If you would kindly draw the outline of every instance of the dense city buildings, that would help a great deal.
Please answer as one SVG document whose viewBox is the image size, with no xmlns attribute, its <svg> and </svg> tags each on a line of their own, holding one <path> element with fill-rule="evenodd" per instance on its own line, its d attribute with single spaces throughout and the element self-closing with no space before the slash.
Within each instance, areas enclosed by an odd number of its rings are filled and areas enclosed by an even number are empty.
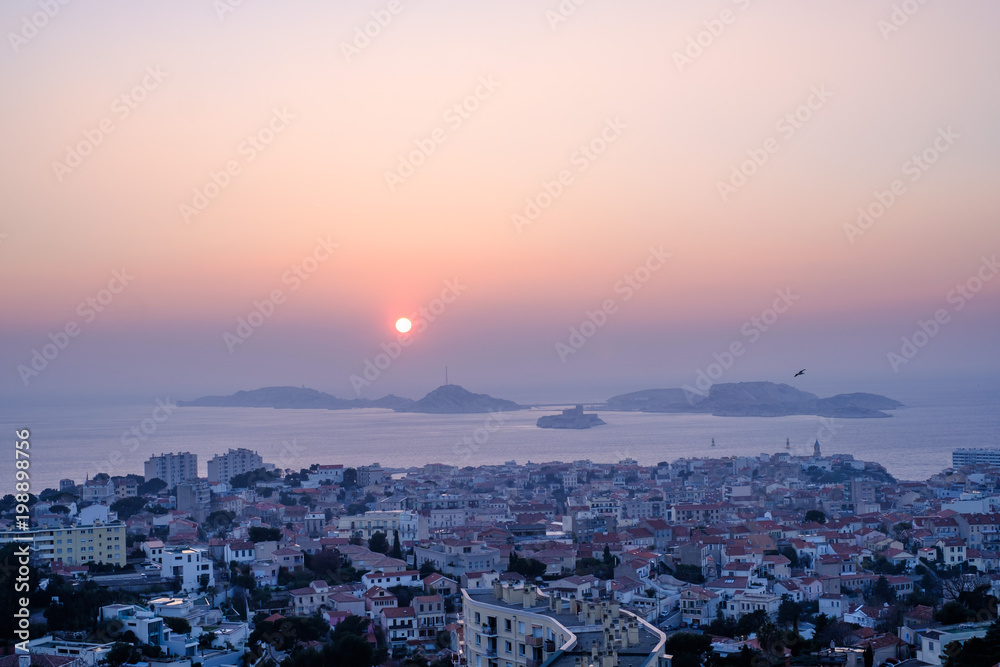
<svg viewBox="0 0 1000 667">
<path fill-rule="evenodd" d="M 171 487 L 136 476 L 99 475 L 44 491 L 31 502 L 31 531 L 15 531 L 9 507 L 0 519 L 0 542 L 11 546 L 28 536 L 32 564 L 66 597 L 86 579 L 126 601 L 103 610 L 170 655 L 192 661 L 290 659 L 313 645 L 277 641 L 276 626 L 315 618 L 328 632 L 350 627 L 381 662 L 421 656 L 435 665 L 490 667 L 669 666 L 686 645 L 673 635 L 692 633 L 707 640 L 701 658 L 773 651 L 768 632 L 786 633 L 800 654 L 820 664 L 861 664 L 868 650 L 880 660 L 915 660 L 936 665 L 943 645 L 986 635 L 996 611 L 987 601 L 1000 593 L 1000 468 L 986 463 L 950 468 L 922 482 L 894 480 L 882 466 L 839 454 L 822 455 L 818 445 L 805 457 L 782 451 L 751 456 L 683 459 L 647 465 L 628 459 L 615 463 L 576 461 L 455 467 L 436 463 L 407 469 L 320 463 L 295 471 L 278 471 L 247 450 L 233 450 L 212 460 L 227 461 L 223 480 L 188 478 Z M 58 614 L 49 613 L 53 631 L 35 643 L 40 652 L 76 651 L 96 662 L 113 644 L 75 641 Z M 162 455 L 146 464 L 163 472 L 189 455 Z"/>
</svg>

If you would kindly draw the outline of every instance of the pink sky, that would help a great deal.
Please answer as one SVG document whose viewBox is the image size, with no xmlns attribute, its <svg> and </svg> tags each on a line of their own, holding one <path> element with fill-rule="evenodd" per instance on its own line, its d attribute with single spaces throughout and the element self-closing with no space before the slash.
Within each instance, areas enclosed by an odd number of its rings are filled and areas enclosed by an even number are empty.
<svg viewBox="0 0 1000 667">
<path fill-rule="evenodd" d="M 785 380 L 805 365 L 811 382 L 836 382 L 846 390 L 938 373 L 997 372 L 1000 280 L 988 280 L 960 307 L 949 291 L 973 278 L 1000 249 L 997 184 L 1000 46 L 994 35 L 1000 8 L 987 0 L 925 5 L 890 32 L 893 2 L 753 2 L 667 3 L 591 0 L 552 26 L 560 2 L 244 2 L 220 18 L 210 2 L 94 2 L 68 4 L 43 22 L 38 4 L 13 0 L 0 7 L 4 161 L 0 165 L 0 277 L 3 289 L 1 394 L 14 397 L 86 393 L 191 396 L 278 384 L 308 385 L 352 397 L 351 377 L 395 338 L 391 322 L 428 304 L 455 278 L 466 286 L 364 393 L 419 396 L 440 383 L 446 363 L 458 384 L 523 400 L 562 396 L 584 386 L 620 390 L 687 384 L 733 342 L 751 343 L 719 381 Z M 276 289 L 285 297 L 262 326 L 231 352 L 223 337 Z M 583 346 L 562 360 L 557 346 L 609 297 L 617 308 Z M 948 320 L 911 359 L 893 369 L 889 356 L 942 308 Z M 801 297 L 752 343 L 741 327 L 771 306 L 781 288 Z M 671 255 L 630 298 L 615 285 L 647 260 L 651 246 Z M 35 375 L 22 371 L 57 331 L 75 322 L 80 332 Z M 844 229 L 898 179 L 899 193 L 883 215 L 861 234 Z M 79 308 L 123 269 L 135 277 L 91 320 Z M 186 208 L 228 165 L 236 165 L 217 197 L 196 215 Z M 734 166 L 761 153 L 767 158 L 741 186 L 719 194 Z M 285 275 L 315 253 L 320 238 L 337 245 L 304 281 Z M 512 217 L 547 190 L 559 196 L 520 232 Z M 344 49 L 376 12 L 386 23 L 364 48 Z M 386 179 L 419 144 L 434 148 L 408 176 Z M 66 169 L 67 149 L 102 136 L 77 166 Z M 927 149 L 936 161 L 922 169 L 910 160 Z M 592 142 L 604 152 L 589 159 L 579 148 Z"/>
</svg>

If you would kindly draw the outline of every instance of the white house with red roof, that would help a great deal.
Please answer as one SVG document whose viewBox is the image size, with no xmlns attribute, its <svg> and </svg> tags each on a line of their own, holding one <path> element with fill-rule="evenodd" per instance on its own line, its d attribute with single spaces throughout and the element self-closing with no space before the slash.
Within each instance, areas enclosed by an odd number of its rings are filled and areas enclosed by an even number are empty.
<svg viewBox="0 0 1000 667">
<path fill-rule="evenodd" d="M 385 633 L 387 641 L 393 646 L 400 646 L 417 639 L 417 613 L 412 606 L 405 607 L 383 607 L 380 614 L 380 623 Z"/>
<path fill-rule="evenodd" d="M 370 618 L 376 619 L 384 608 L 398 607 L 398 600 L 395 595 L 383 588 L 378 586 L 374 586 L 366 591 L 364 595 L 365 609 Z"/>
<path fill-rule="evenodd" d="M 375 586 L 380 586 L 384 588 L 389 588 L 397 586 L 403 586 L 415 588 L 422 588 L 423 584 L 417 570 L 405 570 L 394 572 L 384 572 L 380 571 L 368 572 L 362 575 L 361 582 L 365 585 L 366 589 Z"/>
<path fill-rule="evenodd" d="M 424 590 L 429 594 L 438 593 L 446 595 L 458 594 L 459 587 L 457 582 L 439 573 L 432 573 L 422 580 Z"/>
<path fill-rule="evenodd" d="M 291 590 L 293 613 L 301 616 L 313 614 L 322 607 L 328 606 L 330 587 L 325 581 L 318 580 L 311 582 L 309 587 Z"/>
</svg>

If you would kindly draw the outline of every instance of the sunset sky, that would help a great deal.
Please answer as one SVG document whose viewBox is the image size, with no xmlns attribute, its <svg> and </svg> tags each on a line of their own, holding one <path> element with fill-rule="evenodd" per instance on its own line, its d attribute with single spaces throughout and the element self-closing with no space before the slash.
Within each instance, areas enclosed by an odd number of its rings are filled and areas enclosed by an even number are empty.
<svg viewBox="0 0 1000 667">
<path fill-rule="evenodd" d="M 442 383 L 446 364 L 452 383 L 519 401 L 596 400 L 623 391 L 688 384 L 735 343 L 744 350 L 716 381 L 790 380 L 795 370 L 809 368 L 795 385 L 807 390 L 867 391 L 938 375 L 997 375 L 1000 320 L 1000 172 L 1000 5 L 989 0 L 812 2 L 766 1 L 663 2 L 630 0 L 463 2 L 458 0 L 69 2 L 48 18 L 41 3 L 11 0 L 0 5 L 2 108 L 0 177 L 1 395 L 8 400 L 84 396 L 168 396 L 174 400 L 274 385 L 303 385 L 351 398 L 367 364 L 396 341 L 395 319 L 438 310 L 360 393 L 418 397 Z M 922 330 L 934 332 L 906 359 L 904 342 Z M 590 310 L 601 324 L 573 339 Z M 857 227 L 859 207 L 880 215 Z"/>
</svg>

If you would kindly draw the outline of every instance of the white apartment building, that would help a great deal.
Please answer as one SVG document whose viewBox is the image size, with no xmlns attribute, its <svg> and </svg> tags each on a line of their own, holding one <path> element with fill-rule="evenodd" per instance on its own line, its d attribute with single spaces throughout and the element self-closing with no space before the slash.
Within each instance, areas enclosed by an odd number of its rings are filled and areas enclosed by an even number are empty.
<svg viewBox="0 0 1000 667">
<path fill-rule="evenodd" d="M 205 550 L 188 547 L 171 547 L 162 549 L 161 560 L 161 578 L 167 579 L 181 580 L 181 592 L 187 592 L 195 591 L 203 586 L 214 587 L 215 583 L 214 579 L 213 564 Z"/>
<path fill-rule="evenodd" d="M 367 541 L 376 532 L 384 533 L 391 545 L 394 538 L 394 532 L 398 530 L 400 541 L 405 542 L 412 542 L 428 539 L 429 531 L 427 518 L 414 511 L 404 510 L 392 511 L 367 511 L 359 515 L 341 517 L 338 522 L 338 531 L 347 536 L 358 534 Z"/>
<path fill-rule="evenodd" d="M 158 478 L 166 482 L 168 490 L 180 483 L 194 479 L 198 477 L 197 455 L 186 452 L 170 453 L 152 457 L 144 463 L 144 477 L 148 481 L 154 478 Z"/>
<path fill-rule="evenodd" d="M 208 482 L 223 482 L 228 483 L 232 477 L 264 467 L 262 459 L 256 452 L 243 448 L 229 449 L 226 454 L 217 455 L 208 461 Z"/>
<path fill-rule="evenodd" d="M 582 664 L 617 665 L 619 657 L 628 656 L 631 664 L 665 667 L 667 663 L 663 648 L 667 638 L 663 632 L 612 602 L 596 603 L 545 596 L 532 585 L 504 585 L 498 582 L 491 589 L 462 591 L 465 634 L 465 659 L 469 667 L 540 667 L 544 662 L 550 667 L 571 667 Z"/>
<path fill-rule="evenodd" d="M 500 550 L 481 543 L 455 539 L 448 539 L 425 546 L 414 546 L 417 567 L 427 562 L 431 562 L 440 571 L 453 577 L 461 577 L 464 573 L 495 570 L 499 569 Z"/>
<path fill-rule="evenodd" d="M 33 557 L 42 561 L 61 561 L 66 565 L 88 565 L 92 563 L 105 563 L 123 566 L 126 564 L 126 531 L 123 523 L 104 525 L 64 527 L 23 531 L 8 531 L 0 532 L 0 544 L 20 541 L 27 537 L 33 538 L 30 543 Z"/>
</svg>

